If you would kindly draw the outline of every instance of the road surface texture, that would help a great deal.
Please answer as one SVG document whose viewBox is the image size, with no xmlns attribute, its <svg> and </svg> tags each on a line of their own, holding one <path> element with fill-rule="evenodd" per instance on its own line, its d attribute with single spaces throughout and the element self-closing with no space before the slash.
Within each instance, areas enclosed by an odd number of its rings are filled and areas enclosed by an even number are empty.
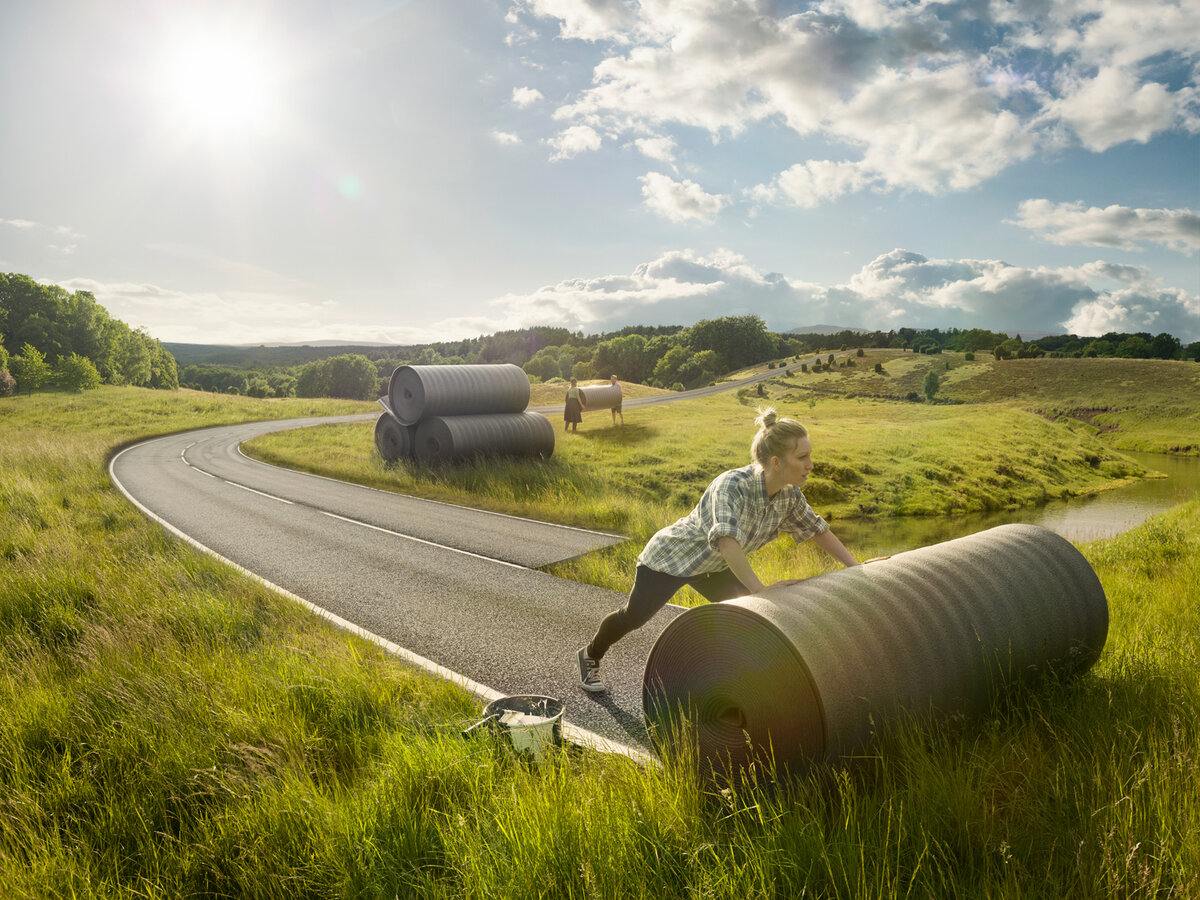
<svg viewBox="0 0 1200 900">
<path fill-rule="evenodd" d="M 109 464 L 112 480 L 139 508 L 181 537 L 287 593 L 343 627 L 361 633 L 411 661 L 464 685 L 485 702 L 506 695 L 530 693 L 563 699 L 569 739 L 646 759 L 651 749 L 642 715 L 641 678 L 647 656 L 661 630 L 682 608 L 669 604 L 653 621 L 612 647 L 603 664 L 607 692 L 592 695 L 579 689 L 574 653 L 589 639 L 600 619 L 626 600 L 623 593 L 567 581 L 535 569 L 620 542 L 622 537 L 470 509 L 368 488 L 261 463 L 242 455 L 239 443 L 270 431 L 377 418 L 370 415 L 285 420 L 209 428 L 148 440 L 120 450 Z M 682 393 L 625 400 L 626 408 L 707 395 L 780 375 L 779 368 L 750 378 Z"/>
</svg>

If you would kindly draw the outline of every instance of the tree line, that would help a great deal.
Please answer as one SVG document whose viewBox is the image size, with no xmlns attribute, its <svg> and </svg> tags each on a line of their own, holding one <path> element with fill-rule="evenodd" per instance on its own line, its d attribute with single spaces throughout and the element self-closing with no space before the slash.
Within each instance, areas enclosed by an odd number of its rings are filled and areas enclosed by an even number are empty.
<svg viewBox="0 0 1200 900">
<path fill-rule="evenodd" d="M 69 292 L 60 286 L 39 284 L 26 275 L 0 273 L 0 393 L 27 392 L 51 386 L 78 391 L 95 387 L 102 383 L 167 389 L 179 387 L 176 359 L 143 329 L 134 329 L 112 316 L 86 291 Z"/>
<path fill-rule="evenodd" d="M 968 353 L 990 352 L 998 359 L 1027 358 L 1128 358 L 1200 361 L 1200 340 L 1186 345 L 1169 333 L 1153 335 L 1147 332 L 1130 333 L 1110 332 L 1098 337 L 1082 337 L 1072 334 L 1039 337 L 1036 341 L 1024 341 L 1019 334 L 1011 338 L 1007 334 L 980 329 L 924 329 L 901 328 L 887 331 L 842 330 L 834 333 L 793 335 L 800 343 L 805 353 L 832 346 L 840 346 L 844 349 L 867 348 L 905 349 L 920 353 L 937 353 L 946 350 Z"/>
</svg>

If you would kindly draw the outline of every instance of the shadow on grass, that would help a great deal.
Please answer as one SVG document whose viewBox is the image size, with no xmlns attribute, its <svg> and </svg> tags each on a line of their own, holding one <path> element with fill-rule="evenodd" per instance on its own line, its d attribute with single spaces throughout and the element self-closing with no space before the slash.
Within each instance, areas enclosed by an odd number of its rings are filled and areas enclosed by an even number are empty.
<svg viewBox="0 0 1200 900">
<path fill-rule="evenodd" d="M 606 445 L 623 445 L 637 443 L 650 438 L 654 432 L 652 428 L 646 425 L 633 423 L 628 423 L 623 426 L 612 426 L 607 420 L 598 426 L 594 424 L 589 428 L 586 421 L 579 431 L 560 436 L 564 439 L 582 438 Z"/>
</svg>

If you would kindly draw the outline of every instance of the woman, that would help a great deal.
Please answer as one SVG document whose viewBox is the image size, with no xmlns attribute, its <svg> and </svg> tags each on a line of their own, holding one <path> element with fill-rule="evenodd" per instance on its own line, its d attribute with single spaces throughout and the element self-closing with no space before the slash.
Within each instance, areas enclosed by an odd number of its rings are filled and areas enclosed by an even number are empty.
<svg viewBox="0 0 1200 900">
<path fill-rule="evenodd" d="M 581 391 L 577 385 L 577 379 L 572 378 L 566 394 L 564 412 L 564 430 L 577 431 L 577 425 L 582 422 L 581 412 L 586 405 Z"/>
<path fill-rule="evenodd" d="M 638 557 L 634 585 L 625 605 L 603 619 L 593 639 L 578 651 L 580 685 L 587 691 L 603 691 L 598 664 L 612 644 L 649 621 L 682 586 L 690 585 L 712 603 L 760 592 L 767 589 L 748 562 L 747 555 L 773 541 L 781 531 L 791 533 L 797 544 L 811 537 L 818 546 L 847 567 L 860 564 L 809 505 L 800 491 L 813 467 L 811 443 L 806 428 L 794 419 L 778 418 L 774 409 L 760 410 L 759 429 L 751 444 L 752 464 L 725 472 L 714 479 L 690 514 L 654 534 Z M 793 584 L 797 579 L 788 579 L 775 584 Z"/>
</svg>

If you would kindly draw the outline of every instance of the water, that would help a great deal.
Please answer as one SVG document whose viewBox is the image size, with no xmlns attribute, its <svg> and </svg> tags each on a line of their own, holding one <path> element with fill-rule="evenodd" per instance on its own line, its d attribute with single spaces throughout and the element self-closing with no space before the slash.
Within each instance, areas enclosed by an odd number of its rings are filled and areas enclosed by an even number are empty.
<svg viewBox="0 0 1200 900">
<path fill-rule="evenodd" d="M 1143 479 L 1131 485 L 1102 492 L 1091 497 L 1052 502 L 1043 506 L 991 513 L 919 518 L 909 517 L 872 520 L 836 520 L 832 523 L 836 534 L 856 554 L 887 555 L 948 540 L 1006 523 L 1026 523 L 1040 525 L 1076 542 L 1112 537 L 1138 525 L 1150 516 L 1200 495 L 1200 458 L 1147 453 L 1127 453 L 1149 470 L 1164 473 L 1166 478 Z"/>
</svg>

